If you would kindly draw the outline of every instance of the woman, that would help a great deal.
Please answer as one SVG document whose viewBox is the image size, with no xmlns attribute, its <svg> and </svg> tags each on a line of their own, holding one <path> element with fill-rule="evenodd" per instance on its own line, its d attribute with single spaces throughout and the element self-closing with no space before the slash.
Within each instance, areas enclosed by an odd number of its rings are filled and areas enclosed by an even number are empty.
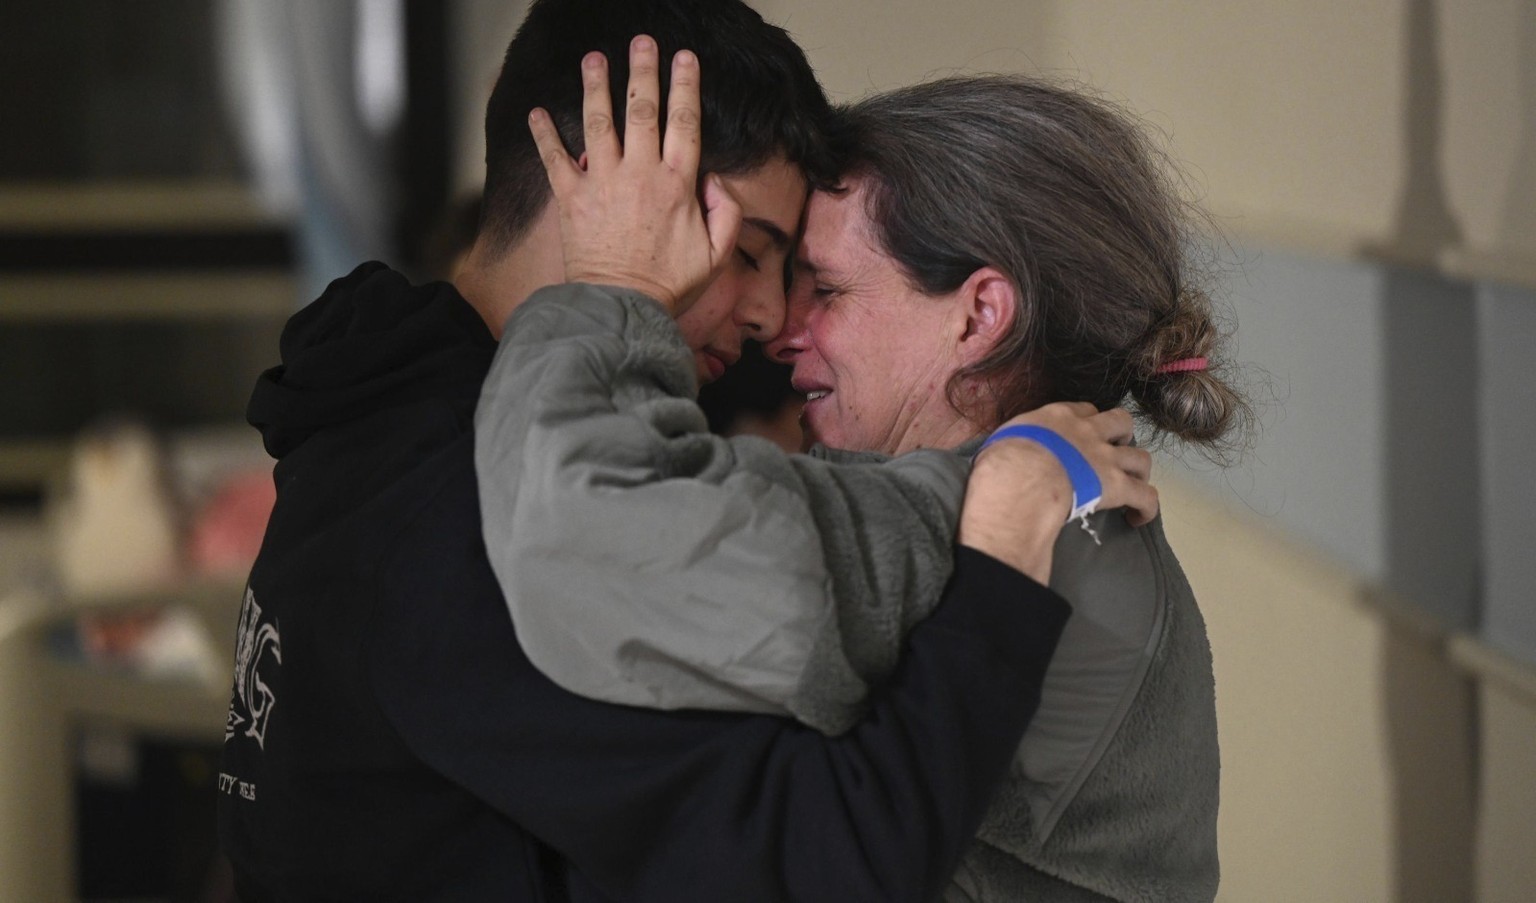
<svg viewBox="0 0 1536 903">
<path fill-rule="evenodd" d="M 1212 445 L 1228 433 L 1243 407 L 1209 367 L 1217 347 L 1207 303 L 1185 270 L 1185 220 L 1137 130 L 1113 110 L 1079 95 L 1023 79 L 988 78 L 941 81 L 870 99 L 847 110 L 852 150 L 842 190 L 814 195 L 792 295 L 789 327 L 770 347 L 807 395 L 806 424 L 827 445 L 890 456 L 933 447 L 971 453 L 1000 422 L 1049 402 L 1086 402 L 1107 409 L 1130 397 L 1153 430 Z M 941 475 L 924 481 L 904 511 L 885 493 L 862 505 L 870 466 L 839 457 L 848 482 L 803 486 L 820 549 L 776 545 L 781 525 L 755 523 L 756 504 L 714 509 L 710 522 L 676 529 L 666 520 L 635 552 L 630 530 L 574 535 L 553 525 L 570 505 L 613 505 L 624 492 L 673 492 L 681 512 L 699 482 L 765 498 L 792 485 L 791 460 L 753 441 L 701 437 L 688 386 L 627 377 L 623 364 L 591 377 L 613 409 L 594 433 L 556 413 L 531 422 L 498 417 L 498 394 L 529 395 L 541 359 L 511 327 L 481 403 L 478 446 L 488 544 L 530 657 L 556 681 L 587 695 L 632 704 L 781 711 L 829 733 L 845 729 L 900 655 L 901 633 L 932 609 L 961 491 Z M 947 893 L 953 899 L 1211 899 L 1217 880 L 1214 825 L 1217 767 L 1209 651 L 1197 607 L 1157 523 L 1136 530 L 1118 513 L 1083 507 L 1084 531 L 1068 530 L 1057 547 L 1052 583 L 1076 608 L 1049 672 L 1040 708 L 1008 780 Z M 620 458 L 592 451 L 606 430 L 620 432 L 637 418 L 650 425 L 650 439 L 627 432 Z M 893 519 L 929 525 L 902 548 L 858 538 L 885 532 Z M 577 597 L 609 603 L 597 617 L 574 617 L 568 603 Z M 896 459 L 939 475 L 945 459 L 930 452 Z M 608 575 L 563 593 L 596 559 Z M 506 448 L 537 452 L 507 472 Z M 685 560 L 649 554 L 676 545 L 692 550 Z M 612 569 L 601 558 L 626 545 Z M 530 521 L 555 527 L 540 540 Z M 924 512 L 929 495 L 949 502 Z M 569 196 L 553 178 L 564 213 Z"/>
<path fill-rule="evenodd" d="M 1210 369 L 1218 338 L 1207 299 L 1186 262 L 1191 243 L 1182 206 L 1157 167 L 1158 157 L 1123 114 L 1078 94 L 1023 79 L 950 79 L 871 98 L 847 110 L 852 152 L 842 194 L 818 193 L 811 203 L 789 324 L 770 350 L 795 368 L 794 383 L 811 395 L 804 418 L 814 437 L 830 445 L 899 453 L 913 447 L 970 443 L 1006 417 L 1047 402 L 1073 398 L 1109 408 L 1130 397 L 1151 431 L 1202 444 L 1216 452 L 1245 414 L 1241 401 Z M 1158 522 L 1137 531 L 1112 518 L 1098 518 L 1102 549 L 1068 536 L 1059 546 L 1051 585 L 1074 603 L 1074 614 L 1048 672 L 1042 702 L 1007 783 L 957 877 L 957 898 L 1004 899 L 1209 899 L 1216 888 L 1215 822 L 1218 770 L 1210 654 L 1199 611 Z M 922 351 L 956 293 L 984 330 L 991 302 L 1006 325 L 981 362 L 943 366 L 943 404 L 913 411 L 910 400 L 923 395 L 911 362 L 942 355 Z"/>
</svg>

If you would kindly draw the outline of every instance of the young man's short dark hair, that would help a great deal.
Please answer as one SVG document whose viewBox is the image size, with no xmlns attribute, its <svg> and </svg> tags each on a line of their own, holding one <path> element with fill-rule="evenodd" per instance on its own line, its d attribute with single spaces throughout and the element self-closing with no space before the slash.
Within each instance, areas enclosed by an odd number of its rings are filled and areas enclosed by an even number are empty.
<svg viewBox="0 0 1536 903">
<path fill-rule="evenodd" d="M 831 183 L 838 167 L 828 142 L 831 108 L 804 54 L 783 29 L 764 22 L 757 13 L 738 0 L 534 0 L 508 51 L 486 112 L 487 173 L 481 233 L 495 248 L 514 244 L 543 209 L 551 193 L 526 121 L 534 106 L 548 109 L 573 156 L 583 151 L 580 61 L 587 52 L 602 51 L 608 58 L 614 111 L 622 111 L 628 78 L 628 47 L 635 34 L 648 34 L 658 41 L 662 63 L 663 110 L 670 59 L 678 50 L 689 49 L 699 57 L 702 73 L 702 172 L 733 174 L 749 171 L 779 155 L 802 168 L 813 183 Z M 622 130 L 622 112 L 614 118 Z"/>
</svg>

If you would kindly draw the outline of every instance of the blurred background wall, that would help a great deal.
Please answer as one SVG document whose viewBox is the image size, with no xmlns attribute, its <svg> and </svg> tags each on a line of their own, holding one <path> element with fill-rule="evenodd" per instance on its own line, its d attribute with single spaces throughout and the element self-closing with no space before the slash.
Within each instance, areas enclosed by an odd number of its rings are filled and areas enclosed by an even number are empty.
<svg viewBox="0 0 1536 903">
<path fill-rule="evenodd" d="M 1536 437 L 1529 348 L 1536 344 L 1536 5 L 1526 0 L 1224 0 L 948 0 L 758 0 L 756 7 L 799 39 L 836 100 L 953 72 L 1020 71 L 1076 81 L 1119 101 L 1161 133 L 1215 227 L 1220 295 L 1232 310 L 1263 426 L 1252 453 L 1225 472 L 1172 452 L 1160 461 L 1168 531 L 1201 598 L 1214 642 L 1223 756 L 1224 901 L 1522 901 L 1536 898 L 1536 562 L 1536 481 L 1524 460 Z M 280 317 L 361 254 L 413 262 L 432 210 L 480 183 L 482 107 L 524 4 L 475 0 L 292 4 L 166 0 L 158 5 L 68 2 L 90 21 L 116 15 L 185 51 L 186 63 L 130 88 L 208 127 L 190 167 L 154 150 L 156 132 L 111 119 L 113 96 L 87 91 L 97 129 L 57 141 L 98 157 L 91 179 L 61 174 L 9 143 L 0 157 L 0 374 L 14 396 L 0 433 L 0 484 L 10 499 L 11 549 L 39 536 L 26 505 L 68 462 L 67 436 L 100 410 L 147 404 L 151 415 L 182 429 L 236 422 L 251 378 L 271 361 Z M 35 875 L 55 845 L 72 843 L 81 815 L 61 814 L 20 846 L 0 823 L 0 877 L 22 862 Z M 0 618 L 0 719 L 25 682 L 30 714 L 69 708 L 4 664 L 22 644 Z M 72 80 L 41 62 L 4 69 L 7 118 L 21 115 L 47 75 Z M 307 59 L 329 61 L 318 97 L 291 85 Z M 99 748 L 61 714 L 51 750 Z M 42 37 L 76 48 L 96 31 L 79 21 Z M 181 32 L 149 29 L 148 12 L 180 5 Z M 211 241 L 194 261 L 146 237 Z M 39 544 L 17 564 L 0 557 L 0 588 L 45 553 Z M 51 20 L 6 7 L 0 32 Z M 195 717 L 216 717 L 228 688 L 211 687 Z M 0 788 L 0 812 L 46 802 Z M 77 68 L 117 59 L 105 50 L 69 58 Z M 53 272 L 34 266 L 40 246 L 57 257 Z M 126 388 L 148 371 L 162 375 L 136 394 Z M 340 208 L 364 192 L 373 212 Z M 70 859 L 46 880 L 67 880 Z"/>
</svg>

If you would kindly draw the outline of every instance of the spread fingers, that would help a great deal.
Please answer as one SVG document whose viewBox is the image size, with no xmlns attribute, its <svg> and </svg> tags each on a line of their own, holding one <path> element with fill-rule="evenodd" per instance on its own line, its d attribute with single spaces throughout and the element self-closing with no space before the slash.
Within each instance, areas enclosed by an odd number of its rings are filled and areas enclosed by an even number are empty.
<svg viewBox="0 0 1536 903">
<path fill-rule="evenodd" d="M 682 50 L 675 55 L 672 62 L 671 83 L 668 100 L 668 115 L 663 148 L 663 159 L 672 169 L 691 182 L 696 178 L 700 155 L 701 106 L 700 95 L 700 69 L 697 58 L 691 51 Z"/>
<path fill-rule="evenodd" d="M 659 52 L 655 41 L 647 35 L 639 35 L 632 40 L 630 48 L 630 76 L 627 95 L 624 155 L 629 158 L 641 153 L 641 159 L 656 160 L 659 156 Z"/>
<path fill-rule="evenodd" d="M 552 188 L 558 198 L 567 192 L 572 182 L 580 173 L 579 167 L 571 158 L 548 113 L 541 108 L 536 108 L 529 115 L 529 126 Z"/>
<path fill-rule="evenodd" d="M 587 165 L 589 169 L 604 170 L 617 163 L 622 153 L 614 126 L 607 59 L 601 52 L 591 52 L 583 58 L 581 66 L 583 86 L 583 123 Z"/>
</svg>

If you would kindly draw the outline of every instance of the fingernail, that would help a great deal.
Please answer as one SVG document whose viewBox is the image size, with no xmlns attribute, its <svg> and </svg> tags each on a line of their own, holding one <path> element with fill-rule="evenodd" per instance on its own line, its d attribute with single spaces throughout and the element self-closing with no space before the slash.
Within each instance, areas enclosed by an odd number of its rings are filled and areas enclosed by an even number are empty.
<svg viewBox="0 0 1536 903">
<path fill-rule="evenodd" d="M 640 51 L 650 50 L 655 48 L 655 42 L 650 36 L 641 34 L 635 37 L 632 42 L 632 49 Z"/>
<path fill-rule="evenodd" d="M 528 117 L 530 124 L 539 123 L 547 119 L 547 113 L 541 108 L 533 108 L 530 112 Z"/>
<path fill-rule="evenodd" d="M 583 57 L 582 64 L 586 69 L 595 69 L 601 67 L 606 61 L 605 57 L 600 51 L 592 51 Z"/>
<path fill-rule="evenodd" d="M 674 56 L 674 65 L 690 66 L 696 64 L 697 60 L 694 54 L 688 50 L 681 50 Z"/>
</svg>

